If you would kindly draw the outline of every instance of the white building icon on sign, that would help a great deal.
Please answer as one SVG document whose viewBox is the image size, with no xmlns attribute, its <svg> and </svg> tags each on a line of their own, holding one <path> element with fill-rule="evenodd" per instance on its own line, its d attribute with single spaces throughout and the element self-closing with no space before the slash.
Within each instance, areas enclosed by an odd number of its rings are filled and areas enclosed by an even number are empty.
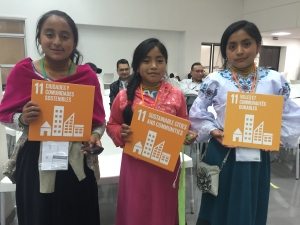
<svg viewBox="0 0 300 225">
<path fill-rule="evenodd" d="M 232 139 L 233 143 L 234 142 L 253 143 L 254 144 L 272 145 L 273 141 L 273 133 L 268 133 L 264 132 L 264 121 L 262 121 L 255 129 L 254 126 L 255 116 L 251 114 L 245 114 L 244 123 L 244 128 L 243 133 L 240 128 L 238 128 L 233 132 Z"/>
<path fill-rule="evenodd" d="M 64 106 L 54 106 L 53 119 L 52 136 L 62 136 L 63 128 Z"/>
<path fill-rule="evenodd" d="M 153 159 L 155 161 L 159 161 L 160 158 L 162 153 L 165 142 L 166 141 L 164 141 L 160 143 L 154 147 L 151 155 L 151 159 Z"/>
<path fill-rule="evenodd" d="M 252 139 L 254 123 L 254 115 L 252 115 L 246 114 L 245 117 L 244 123 L 243 142 L 246 143 L 252 143 Z"/>
<path fill-rule="evenodd" d="M 133 152 L 143 156 L 144 157 L 160 163 L 166 165 L 168 165 L 170 161 L 171 156 L 168 152 L 163 152 L 165 141 L 163 141 L 155 145 L 156 138 L 157 136 L 157 132 L 150 130 L 148 130 L 144 146 L 143 145 L 141 141 L 138 141 L 133 147 Z"/>
<path fill-rule="evenodd" d="M 139 142 L 135 144 L 133 150 L 133 152 L 135 152 L 139 154 L 140 155 L 141 155 L 143 148 L 142 144 L 143 143 Z"/>
<path fill-rule="evenodd" d="M 69 115 L 69 117 L 64 123 L 64 136 L 73 136 L 73 132 L 74 126 L 75 117 L 74 112 L 73 115 L 72 113 L 70 117 Z"/>
<path fill-rule="evenodd" d="M 40 135 L 43 136 L 44 136 L 45 133 L 46 135 L 47 136 L 51 136 L 51 125 L 46 121 L 45 121 L 40 128 Z"/>
<path fill-rule="evenodd" d="M 157 134 L 156 132 L 149 130 L 147 135 L 144 147 L 142 153 L 142 155 L 148 158 L 150 158 L 150 154 L 151 155 L 154 144 Z"/>
<path fill-rule="evenodd" d="M 83 137 L 84 131 L 84 125 L 80 124 L 75 124 L 75 113 L 72 113 L 64 122 L 64 106 L 54 106 L 53 113 L 53 115 L 52 128 L 48 121 L 46 121 L 41 125 L 40 130 L 40 136 L 45 136 L 43 135 L 50 136 L 55 136 L 76 137 Z"/>
<path fill-rule="evenodd" d="M 170 160 L 170 154 L 165 152 L 162 152 L 161 158 L 160 159 L 160 163 L 165 164 L 163 165 L 168 165 Z"/>
</svg>

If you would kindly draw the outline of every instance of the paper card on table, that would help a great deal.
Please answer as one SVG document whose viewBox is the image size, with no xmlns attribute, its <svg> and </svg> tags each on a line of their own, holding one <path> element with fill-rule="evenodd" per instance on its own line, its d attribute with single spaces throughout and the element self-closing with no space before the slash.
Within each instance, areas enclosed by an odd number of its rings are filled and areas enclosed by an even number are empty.
<svg viewBox="0 0 300 225">
<path fill-rule="evenodd" d="M 283 103 L 283 96 L 236 92 L 227 92 L 227 101 L 225 119 L 223 144 L 227 145 L 251 148 L 255 148 L 274 151 L 279 150 Z"/>
<path fill-rule="evenodd" d="M 95 88 L 94 86 L 55 82 L 39 80 L 32 80 L 32 86 L 31 99 L 41 107 L 41 114 L 37 121 L 30 124 L 29 129 L 29 140 L 44 141 L 85 141 L 90 139 L 91 130 Z"/>
<path fill-rule="evenodd" d="M 132 135 L 130 141 L 125 144 L 124 152 L 136 158 L 140 159 L 169 171 L 174 171 L 180 152 L 190 125 L 189 121 L 161 111 L 142 105 L 135 105 L 133 117 L 131 124 Z"/>
</svg>

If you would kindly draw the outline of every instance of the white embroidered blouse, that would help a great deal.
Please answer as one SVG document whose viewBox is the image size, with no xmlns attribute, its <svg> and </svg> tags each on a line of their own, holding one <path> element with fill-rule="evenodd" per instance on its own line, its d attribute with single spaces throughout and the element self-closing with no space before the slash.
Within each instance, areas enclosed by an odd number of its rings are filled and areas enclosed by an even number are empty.
<svg viewBox="0 0 300 225">
<path fill-rule="evenodd" d="M 238 77 L 239 86 L 232 77 L 231 71 L 227 69 L 209 74 L 204 80 L 200 88 L 199 94 L 192 107 L 189 114 L 192 129 L 198 132 L 198 141 L 207 141 L 210 137 L 209 132 L 217 128 L 223 130 L 227 95 L 227 91 L 239 91 L 239 87 L 246 92 L 250 91 L 254 74 L 249 74 L 246 78 Z M 290 92 L 290 88 L 285 78 L 279 73 L 275 71 L 263 68 L 257 68 L 257 78 L 256 93 L 261 94 L 284 95 L 284 105 L 282 118 L 281 141 L 284 146 L 288 147 L 297 146 L 300 134 L 300 107 L 293 101 L 289 98 Z M 212 112 L 211 114 L 208 110 L 209 105 L 213 107 L 217 115 L 216 119 Z"/>
</svg>

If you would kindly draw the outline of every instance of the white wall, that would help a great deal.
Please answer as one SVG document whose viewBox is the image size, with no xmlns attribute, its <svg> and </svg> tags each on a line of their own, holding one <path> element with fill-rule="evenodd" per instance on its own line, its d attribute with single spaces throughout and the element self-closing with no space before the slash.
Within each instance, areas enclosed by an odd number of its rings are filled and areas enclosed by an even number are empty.
<svg viewBox="0 0 300 225">
<path fill-rule="evenodd" d="M 31 0 L 0 0 L 0 17 L 11 17 L 26 18 L 26 30 L 27 40 L 26 45 L 28 55 L 34 58 L 38 57 L 35 48 L 34 38 L 36 23 L 40 15 L 49 10 L 56 9 L 66 11 L 82 29 L 86 29 L 85 25 L 95 25 L 93 26 L 86 26 L 92 29 L 98 26 L 95 32 L 99 35 L 104 26 L 113 27 L 119 30 L 125 38 L 122 28 L 131 29 L 136 29 L 134 33 L 139 35 L 135 37 L 128 34 L 127 38 L 133 40 L 128 45 L 124 43 L 127 48 L 123 50 L 123 54 L 131 55 L 133 50 L 133 44 L 138 41 L 138 38 L 142 38 L 142 34 L 145 30 L 170 31 L 179 32 L 176 38 L 169 39 L 171 35 L 159 34 L 167 40 L 162 40 L 168 47 L 169 52 L 176 55 L 170 55 L 172 64 L 169 68 L 169 71 L 177 69 L 179 74 L 186 74 L 189 70 L 192 63 L 200 60 L 201 42 L 214 42 L 219 41 L 224 29 L 232 22 L 242 18 L 242 13 L 243 1 L 241 0 L 175 0 L 70 0 L 53 0 L 49 1 Z M 93 52 L 99 52 L 99 54 L 89 52 L 86 59 L 92 58 L 105 69 L 113 67 L 110 71 L 115 70 L 115 59 L 120 57 L 112 58 L 113 62 L 106 63 L 109 59 L 103 59 L 105 63 L 99 61 L 104 57 L 100 53 L 101 49 L 92 48 L 92 46 L 85 46 L 86 49 L 93 49 Z M 107 46 L 111 46 L 117 41 L 113 38 L 111 39 L 105 39 Z M 87 45 L 90 43 L 84 39 L 87 35 L 80 33 L 80 40 Z M 106 56 L 118 54 L 118 52 L 109 51 L 104 53 Z M 174 41 L 181 41 L 180 45 L 173 49 Z M 172 45 L 168 46 L 169 41 Z"/>
<path fill-rule="evenodd" d="M 124 58 L 128 60 L 131 65 L 134 48 L 142 41 L 150 37 L 155 37 L 160 39 L 165 45 L 168 50 L 169 59 L 168 60 L 168 73 L 180 71 L 181 68 L 179 62 L 183 61 L 184 59 L 182 54 L 183 50 L 184 32 L 176 31 L 168 31 L 144 29 L 128 28 L 122 28 L 85 25 L 78 25 L 80 35 L 79 48 L 84 57 L 84 62 L 90 61 L 94 63 L 104 71 L 102 73 L 116 73 L 116 64 L 117 60 Z M 114 78 L 118 78 L 116 74 Z"/>
<path fill-rule="evenodd" d="M 300 0 L 244 0 L 244 18 L 253 22 L 263 31 L 270 31 L 278 29 L 278 30 L 283 29 L 291 29 L 300 27 L 300 19 L 299 15 L 300 7 Z"/>
<path fill-rule="evenodd" d="M 261 32 L 265 32 L 277 30 L 291 29 L 300 28 L 300 19 L 299 15 L 300 7 L 300 0 L 244 0 L 244 18 L 250 21 L 255 23 L 259 28 Z M 280 61 L 279 70 L 284 72 L 290 80 L 296 79 L 300 79 L 299 69 L 300 61 L 300 39 L 295 39 L 281 38 L 280 36 L 279 40 L 273 40 L 270 38 L 263 38 L 263 45 L 283 46 L 281 53 Z"/>
<path fill-rule="evenodd" d="M 300 64 L 300 40 L 294 39 L 289 39 L 279 38 L 279 40 L 274 40 L 271 38 L 263 38 L 263 45 L 275 46 L 279 46 L 284 47 L 283 51 L 281 51 L 280 60 L 279 70 L 280 72 L 284 72 L 289 80 L 293 80 L 300 79 L 300 72 L 299 68 Z"/>
<path fill-rule="evenodd" d="M 262 32 L 275 29 L 300 27 L 300 19 L 298 15 L 300 10 L 300 0 L 229 0 L 225 1 L 219 0 L 154 0 L 150 1 L 144 0 L 69 0 L 62 1 L 58 0 L 47 1 L 32 0 L 0 0 L 0 17 L 26 18 L 26 45 L 28 57 L 39 58 L 35 48 L 34 36 L 36 23 L 41 14 L 52 9 L 58 9 L 66 11 L 75 21 L 78 25 L 80 33 L 79 49 L 84 54 L 84 61 L 93 61 L 106 72 L 115 72 L 115 66 L 116 60 L 123 57 L 131 61 L 133 51 L 137 44 L 144 39 L 153 36 L 160 38 L 166 44 L 170 57 L 168 71 L 184 75 L 188 72 L 192 63 L 201 60 L 201 42 L 219 42 L 224 29 L 232 22 L 243 17 L 256 23 Z M 275 43 L 263 41 L 265 45 L 275 45 L 286 46 L 286 62 L 283 69 L 288 72 L 290 79 L 297 77 L 299 64 L 297 51 L 299 47 L 297 41 L 287 44 L 280 41 Z"/>
<path fill-rule="evenodd" d="M 142 40 L 151 36 L 158 37 L 166 44 L 169 54 L 169 60 L 168 71 L 183 76 L 189 72 L 191 64 L 196 61 L 201 61 L 201 42 L 219 42 L 224 29 L 232 22 L 242 18 L 255 22 L 262 32 L 275 29 L 286 28 L 295 28 L 300 26 L 300 19 L 298 15 L 300 10 L 300 0 L 183 0 L 77 0 L 53 0 L 49 1 L 31 0 L 0 0 L 0 17 L 26 18 L 26 41 L 27 55 L 35 59 L 39 57 L 36 51 L 34 38 L 36 24 L 39 17 L 45 12 L 52 9 L 57 9 L 65 11 L 73 18 L 78 25 L 80 34 L 79 50 L 84 54 L 84 62 L 90 61 L 94 62 L 106 72 L 115 72 L 115 63 L 120 58 L 126 58 L 131 61 L 133 50 Z M 280 63 L 291 79 L 298 77 L 298 43 L 291 40 L 288 44 L 281 42 L 272 43 L 268 41 L 263 44 L 286 46 L 286 63 Z"/>
</svg>

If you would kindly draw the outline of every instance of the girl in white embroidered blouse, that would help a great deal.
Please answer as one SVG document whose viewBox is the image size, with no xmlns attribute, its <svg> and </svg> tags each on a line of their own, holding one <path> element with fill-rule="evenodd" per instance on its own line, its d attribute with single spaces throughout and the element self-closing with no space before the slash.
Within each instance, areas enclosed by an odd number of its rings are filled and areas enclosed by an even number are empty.
<svg viewBox="0 0 300 225">
<path fill-rule="evenodd" d="M 232 24 L 225 30 L 221 39 L 221 53 L 224 60 L 224 69 L 208 75 L 204 81 L 200 89 L 199 94 L 190 111 L 190 118 L 192 125 L 192 129 L 198 131 L 198 141 L 206 141 L 210 139 L 206 155 L 203 160 L 207 163 L 213 165 L 220 165 L 227 152 L 230 151 L 229 156 L 220 174 L 219 183 L 219 193 L 217 197 L 207 194 L 202 194 L 201 205 L 197 225 L 201 225 L 205 224 L 212 225 L 265 225 L 267 218 L 270 184 L 270 157 L 269 152 L 257 149 L 253 151 L 261 158 L 259 162 L 252 160 L 246 151 L 244 153 L 247 160 L 242 162 L 236 160 L 237 149 L 230 146 L 224 146 L 222 143 L 224 136 L 223 131 L 226 105 L 227 91 L 253 92 L 262 94 L 281 95 L 284 97 L 284 105 L 282 117 L 281 144 L 288 146 L 294 146 L 298 143 L 298 139 L 300 134 L 300 108 L 293 102 L 289 99 L 290 89 L 286 80 L 282 75 L 275 71 L 264 68 L 256 67 L 255 63 L 255 59 L 261 47 L 262 39 L 260 32 L 255 24 L 242 20 Z M 206 109 L 212 105 L 218 117 L 216 117 Z"/>
</svg>

